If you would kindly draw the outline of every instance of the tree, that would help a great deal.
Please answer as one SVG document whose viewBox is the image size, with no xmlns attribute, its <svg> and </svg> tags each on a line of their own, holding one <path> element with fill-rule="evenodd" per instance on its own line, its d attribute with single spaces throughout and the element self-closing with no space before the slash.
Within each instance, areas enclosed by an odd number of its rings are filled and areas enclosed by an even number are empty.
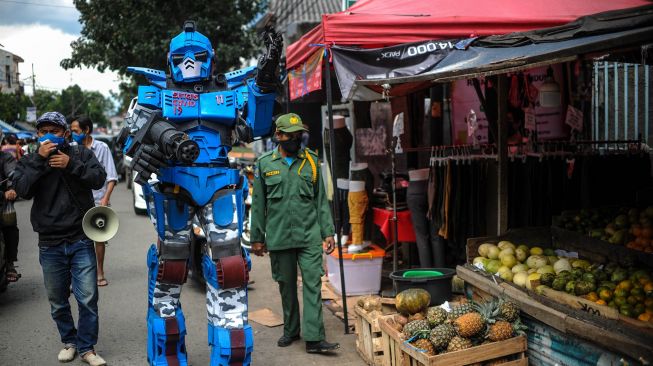
<svg viewBox="0 0 653 366">
<path fill-rule="evenodd" d="M 88 115 L 98 126 L 105 126 L 109 123 L 106 115 L 111 112 L 114 106 L 110 99 L 104 97 L 101 93 L 94 91 L 84 91 L 76 84 L 65 89 L 60 92 L 47 90 L 37 89 L 35 94 L 31 99 L 22 94 L 0 94 L 0 120 L 12 123 L 17 120 L 24 120 L 26 116 L 26 107 L 32 106 L 32 100 L 36 108 L 39 115 L 47 111 L 58 111 L 70 118 L 70 117 L 82 114 Z"/>
<path fill-rule="evenodd" d="M 167 70 L 167 55 L 170 39 L 179 33 L 185 20 L 196 20 L 198 30 L 210 39 L 217 55 L 217 67 L 221 70 L 227 71 L 240 65 L 240 58 L 251 58 L 255 49 L 254 34 L 250 27 L 246 27 L 261 10 L 263 0 L 186 1 L 176 0 L 171 1 L 157 0 L 142 1 L 134 0 L 74 0 L 74 4 L 79 11 L 82 25 L 81 37 L 71 43 L 72 51 L 71 57 L 62 61 L 61 66 L 67 69 L 82 66 L 95 67 L 101 72 L 107 69 L 114 71 L 125 78 L 127 66 L 141 66 L 163 70 Z M 130 91 L 133 95 L 134 79 L 126 78 L 120 92 Z M 129 96 L 122 96 L 123 103 L 129 100 Z"/>
</svg>

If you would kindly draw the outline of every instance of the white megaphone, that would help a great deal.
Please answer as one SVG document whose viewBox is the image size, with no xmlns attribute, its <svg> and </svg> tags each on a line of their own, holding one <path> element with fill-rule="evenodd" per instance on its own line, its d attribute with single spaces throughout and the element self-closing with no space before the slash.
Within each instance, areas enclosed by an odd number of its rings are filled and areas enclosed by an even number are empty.
<svg viewBox="0 0 653 366">
<path fill-rule="evenodd" d="M 119 220 L 117 214 L 110 208 L 106 206 L 96 206 L 87 211 L 83 218 L 82 227 L 84 232 L 88 238 L 96 242 L 105 242 L 114 237 L 118 230 L 119 226 Z"/>
</svg>

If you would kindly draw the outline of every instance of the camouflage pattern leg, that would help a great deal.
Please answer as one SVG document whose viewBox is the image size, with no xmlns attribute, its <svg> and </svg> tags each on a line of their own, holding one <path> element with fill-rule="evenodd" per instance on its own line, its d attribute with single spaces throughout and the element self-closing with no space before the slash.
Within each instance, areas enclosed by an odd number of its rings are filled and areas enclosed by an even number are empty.
<svg viewBox="0 0 653 366">
<path fill-rule="evenodd" d="M 160 194 L 156 189 L 152 189 L 148 202 L 148 212 L 152 221 L 155 225 L 159 238 L 159 250 L 153 244 L 148 255 L 149 279 L 148 334 L 148 360 L 150 365 L 162 366 L 188 365 L 184 340 L 186 332 L 184 316 L 180 303 L 181 287 L 186 280 L 189 252 L 192 208 L 187 205 Z"/>
<path fill-rule="evenodd" d="M 197 215 L 207 238 L 208 253 L 203 256 L 203 268 L 206 281 L 207 293 L 208 340 L 211 347 L 211 366 L 246 365 L 251 364 L 251 353 L 253 349 L 253 336 L 251 328 L 247 323 L 247 280 L 235 287 L 226 287 L 220 284 L 216 265 L 221 259 L 237 257 L 241 258 L 246 265 L 247 272 L 251 267 L 247 254 L 240 247 L 240 223 L 243 210 L 238 208 L 242 203 L 242 196 L 237 195 L 234 190 L 225 190 L 211 203 L 198 209 Z"/>
</svg>

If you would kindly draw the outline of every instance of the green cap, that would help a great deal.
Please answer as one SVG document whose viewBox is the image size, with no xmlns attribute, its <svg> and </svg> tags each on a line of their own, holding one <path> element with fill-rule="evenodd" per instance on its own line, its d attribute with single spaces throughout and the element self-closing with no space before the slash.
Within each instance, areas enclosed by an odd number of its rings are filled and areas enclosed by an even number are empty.
<svg viewBox="0 0 653 366">
<path fill-rule="evenodd" d="M 296 132 L 301 131 L 308 131 L 304 127 L 301 118 L 297 114 L 293 113 L 290 113 L 279 116 L 276 120 L 275 124 L 277 130 L 288 133 Z"/>
</svg>

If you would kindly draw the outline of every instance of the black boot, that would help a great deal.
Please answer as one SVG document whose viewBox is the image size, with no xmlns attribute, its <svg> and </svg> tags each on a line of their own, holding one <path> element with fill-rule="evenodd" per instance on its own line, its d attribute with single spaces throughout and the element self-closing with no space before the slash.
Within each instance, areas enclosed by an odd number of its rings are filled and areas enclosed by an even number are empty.
<svg viewBox="0 0 653 366">
<path fill-rule="evenodd" d="M 323 353 L 333 351 L 340 348 L 339 343 L 330 343 L 324 340 L 320 341 L 315 341 L 311 342 L 307 341 L 306 344 L 306 353 Z"/>
<path fill-rule="evenodd" d="M 277 343 L 278 346 L 281 347 L 286 347 L 288 346 L 301 337 L 297 336 L 291 337 L 284 335 L 281 337 L 280 337 Z"/>
</svg>

